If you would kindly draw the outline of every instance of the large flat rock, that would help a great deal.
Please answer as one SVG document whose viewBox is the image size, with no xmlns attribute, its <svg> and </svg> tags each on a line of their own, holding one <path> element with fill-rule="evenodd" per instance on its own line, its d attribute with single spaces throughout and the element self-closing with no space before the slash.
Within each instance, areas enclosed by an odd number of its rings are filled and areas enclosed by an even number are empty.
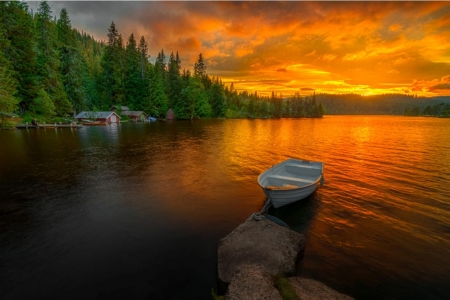
<svg viewBox="0 0 450 300">
<path fill-rule="evenodd" d="M 295 274 L 296 262 L 300 254 L 302 254 L 305 246 L 305 236 L 265 219 L 259 220 L 252 219 L 247 221 L 240 225 L 228 235 L 219 241 L 218 252 L 218 275 L 220 282 L 226 285 L 230 284 L 232 277 L 240 266 L 251 265 L 256 265 L 260 266 L 264 273 L 270 276 L 279 275 L 290 276 Z"/>
</svg>

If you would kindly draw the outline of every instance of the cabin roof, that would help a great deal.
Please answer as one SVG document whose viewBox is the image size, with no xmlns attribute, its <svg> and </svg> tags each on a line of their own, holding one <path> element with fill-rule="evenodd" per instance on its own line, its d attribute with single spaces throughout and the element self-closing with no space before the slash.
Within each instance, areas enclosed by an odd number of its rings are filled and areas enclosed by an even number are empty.
<svg viewBox="0 0 450 300">
<path fill-rule="evenodd" d="M 128 106 L 124 106 L 116 105 L 114 107 L 113 105 L 110 109 L 110 110 L 114 109 L 114 108 L 122 111 L 122 112 L 126 111 L 130 111 L 129 110 Z"/>
<path fill-rule="evenodd" d="M 107 118 L 113 114 L 120 118 L 121 117 L 117 115 L 117 113 L 110 111 L 83 111 L 79 113 L 75 118 L 96 118 L 94 119 L 103 118 Z"/>
<path fill-rule="evenodd" d="M 144 111 L 122 111 L 121 115 L 122 113 L 122 115 L 133 116 L 139 116 L 143 114 L 145 114 L 146 115 Z"/>
</svg>

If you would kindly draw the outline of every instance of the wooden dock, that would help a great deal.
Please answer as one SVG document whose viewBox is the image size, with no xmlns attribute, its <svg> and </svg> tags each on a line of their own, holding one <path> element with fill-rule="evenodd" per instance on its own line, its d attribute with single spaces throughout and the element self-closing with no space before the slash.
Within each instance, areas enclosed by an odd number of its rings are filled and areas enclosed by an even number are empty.
<svg viewBox="0 0 450 300">
<path fill-rule="evenodd" d="M 80 124 L 59 124 L 55 123 L 53 124 L 40 124 L 37 126 L 36 126 L 29 124 L 17 124 L 16 127 L 18 129 L 41 129 L 68 128 L 80 128 L 84 126 Z"/>
</svg>

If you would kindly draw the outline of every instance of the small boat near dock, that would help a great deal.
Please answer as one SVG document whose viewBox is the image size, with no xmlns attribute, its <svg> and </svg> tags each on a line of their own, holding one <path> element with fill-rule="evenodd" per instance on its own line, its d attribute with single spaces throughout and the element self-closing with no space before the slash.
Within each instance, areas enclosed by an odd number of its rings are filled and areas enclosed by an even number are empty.
<svg viewBox="0 0 450 300">
<path fill-rule="evenodd" d="M 258 176 L 258 183 L 272 205 L 276 208 L 298 201 L 307 197 L 313 193 L 319 184 L 323 185 L 323 163 L 305 160 L 291 158 L 273 166 Z"/>
<path fill-rule="evenodd" d="M 83 120 L 82 123 L 83 126 L 105 126 L 110 125 L 106 122 L 96 121 L 93 121 Z"/>
</svg>

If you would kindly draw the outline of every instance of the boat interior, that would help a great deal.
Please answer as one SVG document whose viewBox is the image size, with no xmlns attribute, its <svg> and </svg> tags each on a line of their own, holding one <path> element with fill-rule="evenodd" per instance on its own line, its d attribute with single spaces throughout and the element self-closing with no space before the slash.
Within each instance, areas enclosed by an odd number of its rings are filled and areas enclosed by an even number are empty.
<svg viewBox="0 0 450 300">
<path fill-rule="evenodd" d="M 301 163 L 290 162 L 275 166 L 267 171 L 267 172 L 261 175 L 260 180 L 260 184 L 265 187 L 270 186 L 276 186 L 280 187 L 287 186 L 291 186 L 301 187 L 309 185 L 317 181 L 321 174 L 322 170 L 322 163 Z"/>
</svg>

